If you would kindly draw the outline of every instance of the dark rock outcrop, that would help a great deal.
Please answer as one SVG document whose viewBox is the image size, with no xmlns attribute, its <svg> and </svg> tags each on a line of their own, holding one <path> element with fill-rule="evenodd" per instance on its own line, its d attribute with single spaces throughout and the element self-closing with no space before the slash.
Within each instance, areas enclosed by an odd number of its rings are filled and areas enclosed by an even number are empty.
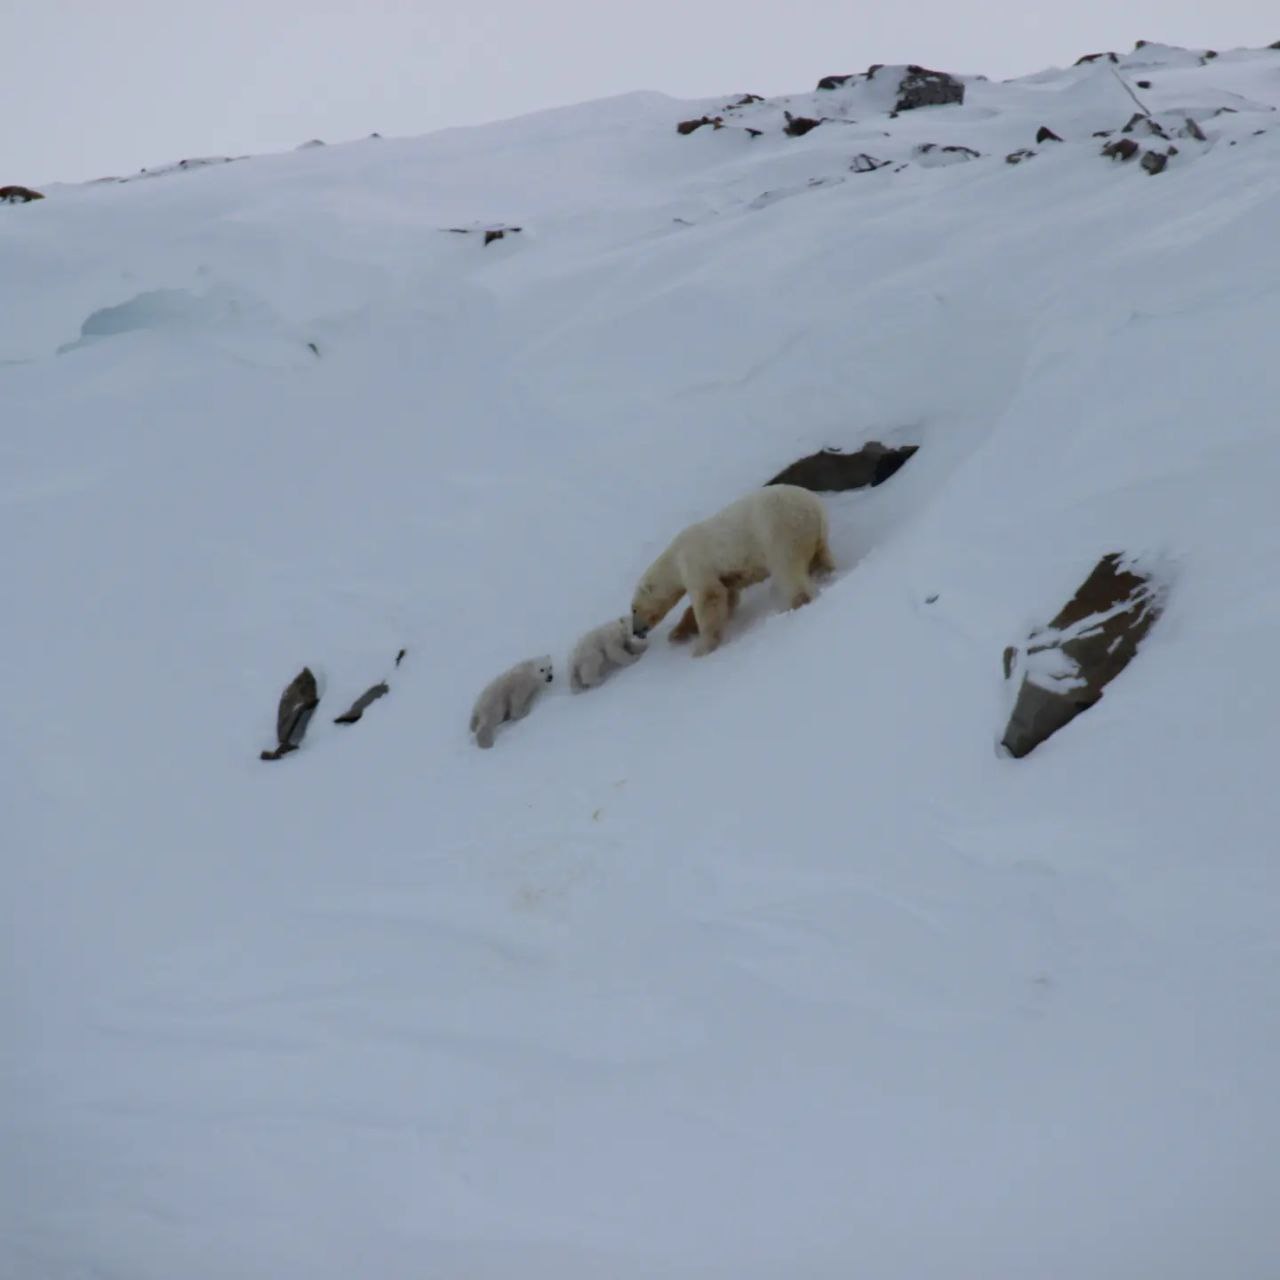
<svg viewBox="0 0 1280 1280">
<path fill-rule="evenodd" d="M 774 476 L 766 485 L 791 484 L 818 492 L 837 492 L 879 485 L 896 473 L 919 449 L 916 445 L 892 447 L 873 441 L 853 453 L 847 454 L 837 449 L 825 449 L 796 461 Z"/>
<path fill-rule="evenodd" d="M 20 185 L 7 185 L 0 188 L 0 203 L 26 203 L 46 198 L 43 194 L 30 188 Z"/>
<path fill-rule="evenodd" d="M 911 65 L 899 85 L 899 96 L 894 109 L 899 112 L 924 107 L 963 103 L 965 90 L 962 82 L 949 74 Z"/>
<path fill-rule="evenodd" d="M 844 75 L 835 75 L 825 76 L 819 80 L 816 86 L 817 90 L 834 90 L 844 85 L 854 77 L 851 73 Z"/>
<path fill-rule="evenodd" d="M 357 699 L 348 710 L 334 720 L 334 724 L 353 724 L 359 721 L 369 705 L 389 692 L 389 686 L 384 682 L 379 682 L 371 687 Z"/>
<path fill-rule="evenodd" d="M 506 235 L 520 233 L 522 228 L 518 226 L 505 225 L 485 228 L 481 227 L 451 227 L 442 229 L 451 233 L 463 235 L 483 234 L 483 245 L 487 246 L 495 241 L 503 239 Z"/>
<path fill-rule="evenodd" d="M 317 683 L 309 668 L 305 667 L 284 690 L 279 703 L 277 717 L 277 748 L 260 753 L 261 760 L 275 760 L 297 749 L 303 738 L 312 715 L 319 702 Z"/>
<path fill-rule="evenodd" d="M 891 162 L 886 160 L 882 160 L 865 153 L 861 153 L 853 157 L 850 167 L 854 173 L 867 173 L 888 166 Z"/>
<path fill-rule="evenodd" d="M 787 122 L 784 129 L 784 133 L 793 137 L 803 136 L 820 125 L 822 121 L 818 119 L 792 115 L 789 111 L 784 111 L 784 115 Z"/>
<path fill-rule="evenodd" d="M 686 120 L 678 123 L 676 127 L 679 134 L 683 136 L 689 135 L 704 125 L 710 125 L 715 129 L 723 128 L 723 118 L 718 116 L 714 117 L 704 115 L 700 118 Z"/>
<path fill-rule="evenodd" d="M 1148 115 L 1141 111 L 1132 115 L 1121 131 L 1122 133 L 1143 132 L 1150 135 L 1162 137 L 1167 137 L 1163 127 Z"/>
<path fill-rule="evenodd" d="M 1108 60 L 1113 63 L 1118 62 L 1118 55 L 1114 52 L 1108 51 L 1084 55 L 1079 58 L 1074 65 L 1079 66 L 1103 59 Z"/>
<path fill-rule="evenodd" d="M 1006 680 L 1025 667 L 1015 704 L 1001 741 L 1012 757 L 1021 758 L 1103 697 L 1103 689 L 1130 663 L 1145 636 L 1163 611 L 1165 590 L 1148 574 L 1116 552 L 1103 557 L 1064 607 L 1047 626 L 1033 631 L 1023 646 L 1009 646 L 1003 653 L 1003 667 Z"/>
<path fill-rule="evenodd" d="M 1148 150 L 1141 157 L 1140 164 L 1145 171 L 1153 176 L 1162 172 L 1167 166 L 1168 160 L 1172 154 L 1176 153 L 1175 149 L 1170 148 L 1169 152 L 1165 153 Z"/>
<path fill-rule="evenodd" d="M 1037 144 L 1043 143 L 1047 141 L 1053 141 L 1060 142 L 1064 140 L 1047 126 L 1041 126 L 1038 130 L 1035 139 Z"/>
<path fill-rule="evenodd" d="M 1018 164 L 1038 154 L 1035 150 L 1028 148 L 1022 148 L 1008 154 L 1005 158 L 1006 163 L 1013 165 Z"/>
<path fill-rule="evenodd" d="M 1114 160 L 1129 161 L 1140 151 L 1139 145 L 1130 138 L 1121 138 L 1107 144 L 1102 149 L 1102 155 Z"/>
</svg>

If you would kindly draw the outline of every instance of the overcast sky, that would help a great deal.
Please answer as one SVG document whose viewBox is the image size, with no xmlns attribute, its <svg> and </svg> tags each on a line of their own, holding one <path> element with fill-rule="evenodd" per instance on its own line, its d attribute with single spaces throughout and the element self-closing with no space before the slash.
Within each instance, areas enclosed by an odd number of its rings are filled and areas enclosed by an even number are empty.
<svg viewBox="0 0 1280 1280">
<path fill-rule="evenodd" d="M 1138 38 L 1223 49 L 1280 40 L 1279 0 L 890 0 L 361 0 L 0 0 L 0 184 L 89 179 L 192 156 L 284 150 L 315 136 L 334 142 L 369 134 L 411 135 L 634 90 L 654 89 L 685 98 L 748 90 L 769 95 L 810 89 L 821 75 L 864 69 L 871 62 L 911 62 L 998 78 L 1031 73 L 1100 49 L 1128 50 Z"/>
</svg>

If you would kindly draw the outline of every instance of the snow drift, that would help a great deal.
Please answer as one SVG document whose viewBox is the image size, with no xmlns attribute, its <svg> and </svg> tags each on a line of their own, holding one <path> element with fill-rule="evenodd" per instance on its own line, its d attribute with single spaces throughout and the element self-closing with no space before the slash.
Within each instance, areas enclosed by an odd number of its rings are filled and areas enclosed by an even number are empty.
<svg viewBox="0 0 1280 1280">
<path fill-rule="evenodd" d="M 296 1277 L 828 1277 L 1261 1278 L 1276 1273 L 1280 1046 L 1273 783 L 1280 685 L 1271 668 L 1280 627 L 1275 242 L 1280 205 L 1280 50 L 1192 53 L 1152 47 L 999 85 L 966 76 L 964 103 L 891 113 L 862 82 L 737 108 L 643 93 L 415 140 L 380 139 L 158 173 L 154 181 L 47 188 L 45 201 L 0 209 L 3 589 L 4 1043 L 0 1120 L 0 1273 L 17 1280 Z M 920 446 L 886 484 L 827 497 L 839 574 L 810 608 L 785 615 L 751 592 L 723 649 L 701 662 L 657 638 L 644 660 L 580 697 L 560 684 L 486 753 L 465 732 L 475 692 L 507 664 L 551 649 L 561 664 L 579 633 L 625 610 L 636 577 L 675 532 L 816 449 Z M 1010 706 L 1000 660 L 1112 551 L 1161 563 L 1171 584 L 1164 615 L 1102 701 L 1020 762 L 996 749 Z M 322 698 L 301 750 L 265 766 L 280 688 L 306 664 Z M 1134 115 L 1135 78 L 1168 163 L 1158 174 L 1099 154 Z M 331 719 L 383 677 L 391 689 L 350 729 Z M 961 164 L 920 163 L 923 146 L 976 151 Z M 783 133 L 784 111 L 825 121 L 799 138 Z M 521 227 L 490 244 L 449 228 Z M 727 123 L 680 136 L 676 123 L 706 113 Z"/>
</svg>

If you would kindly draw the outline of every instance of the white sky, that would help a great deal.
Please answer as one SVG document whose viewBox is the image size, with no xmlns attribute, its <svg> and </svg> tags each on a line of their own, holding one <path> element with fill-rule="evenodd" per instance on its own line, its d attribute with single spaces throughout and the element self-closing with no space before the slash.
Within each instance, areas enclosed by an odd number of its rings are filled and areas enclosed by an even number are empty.
<svg viewBox="0 0 1280 1280">
<path fill-rule="evenodd" d="M 369 134 L 411 135 L 644 88 L 690 98 L 750 90 L 768 95 L 810 89 L 821 75 L 861 70 L 873 62 L 909 62 L 1003 78 L 1070 63 L 1087 51 L 1131 48 L 1137 38 L 1224 49 L 1280 40 L 1280 2 L 1267 0 L 912 0 L 908 3 L 813 0 L 0 0 L 0 184 L 89 179 L 203 154 L 239 154 L 288 149 L 314 136 L 336 142 Z"/>
</svg>

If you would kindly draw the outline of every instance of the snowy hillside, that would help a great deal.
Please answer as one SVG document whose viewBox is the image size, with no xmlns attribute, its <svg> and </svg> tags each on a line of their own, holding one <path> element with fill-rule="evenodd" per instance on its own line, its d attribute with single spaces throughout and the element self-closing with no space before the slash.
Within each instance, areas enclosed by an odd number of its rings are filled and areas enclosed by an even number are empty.
<svg viewBox="0 0 1280 1280">
<path fill-rule="evenodd" d="M 0 1275 L 6 1280 L 463 1280 L 1015 1280 L 1262 1280 L 1280 1275 L 1280 961 L 1273 769 L 1280 743 L 1280 423 L 1280 50 L 1196 53 L 1152 46 L 1003 84 L 965 77 L 964 103 L 894 111 L 900 67 L 785 100 L 680 102 L 643 92 L 485 127 L 169 169 L 146 181 L 46 188 L 42 202 L 0 207 L 0 459 L 3 927 L 9 954 L 0 978 Z M 643 660 L 587 694 L 569 695 L 563 663 L 580 632 L 626 610 L 638 575 L 676 533 L 815 449 L 872 441 L 921 447 L 886 484 L 827 498 L 839 571 L 810 608 L 781 615 L 756 587 L 721 650 L 697 662 L 659 635 Z M 996 749 L 1011 703 L 1000 654 L 1055 614 L 1099 557 L 1117 550 L 1160 564 L 1170 586 L 1165 614 L 1103 700 L 1021 761 Z M 465 732 L 473 697 L 503 666 L 551 650 L 562 674 L 530 715 L 482 753 Z M 323 695 L 301 751 L 266 765 L 280 689 L 307 664 Z M 1162 173 L 1100 152 L 1126 137 L 1167 160 Z M 348 728 L 332 718 L 384 676 L 391 691 Z"/>
</svg>

